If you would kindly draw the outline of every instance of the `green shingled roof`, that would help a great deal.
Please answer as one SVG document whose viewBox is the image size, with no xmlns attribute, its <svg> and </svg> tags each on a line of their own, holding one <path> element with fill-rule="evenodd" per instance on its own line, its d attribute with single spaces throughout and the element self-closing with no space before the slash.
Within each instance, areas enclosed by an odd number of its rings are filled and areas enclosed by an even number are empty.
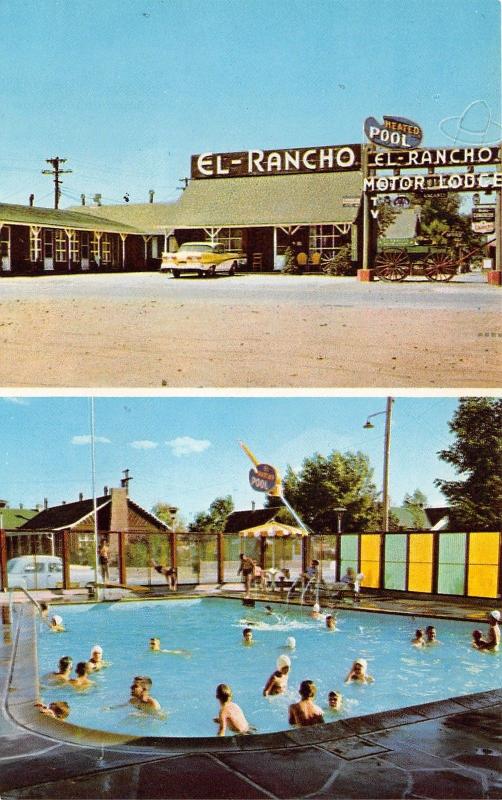
<svg viewBox="0 0 502 800">
<path fill-rule="evenodd" d="M 66 228 L 81 230 L 96 230 L 105 232 L 128 233 L 140 233 L 141 231 L 131 225 L 109 219 L 103 215 L 88 214 L 73 210 L 52 209 L 10 204 L 0 204 L 0 223 L 11 223 L 25 225 L 35 225 L 47 227 Z"/>
<path fill-rule="evenodd" d="M 72 211 L 77 211 L 83 215 L 103 218 L 133 227 L 137 231 L 147 234 L 159 234 L 159 227 L 171 227 L 171 220 L 177 203 L 158 203 L 130 204 L 123 203 L 118 205 L 96 206 L 85 206 L 73 207 Z"/>
<path fill-rule="evenodd" d="M 6 507 L 0 510 L 0 514 L 2 518 L 3 525 L 1 526 L 6 530 L 11 530 L 16 529 L 28 522 L 32 518 L 37 515 L 38 515 L 39 511 L 35 509 L 19 508 L 10 508 Z"/>
<path fill-rule="evenodd" d="M 312 224 L 353 223 L 359 209 L 342 204 L 344 198 L 360 198 L 362 190 L 362 177 L 360 172 L 326 173 L 192 180 L 171 212 L 169 224 L 177 228 L 220 227 L 231 227 Z"/>
</svg>

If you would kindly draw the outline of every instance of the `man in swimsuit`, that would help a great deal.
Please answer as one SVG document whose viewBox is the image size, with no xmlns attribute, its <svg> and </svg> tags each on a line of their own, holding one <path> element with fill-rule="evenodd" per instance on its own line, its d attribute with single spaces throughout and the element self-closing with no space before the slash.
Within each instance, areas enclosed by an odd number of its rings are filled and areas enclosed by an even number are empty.
<svg viewBox="0 0 502 800">
<path fill-rule="evenodd" d="M 313 703 L 317 690 L 315 684 L 310 680 L 305 680 L 300 684 L 299 691 L 301 697 L 300 701 L 289 706 L 289 724 L 294 725 L 307 726 L 324 723 L 324 719 L 322 709 Z"/>
<path fill-rule="evenodd" d="M 254 562 L 252 558 L 242 553 L 241 553 L 239 557 L 241 562 L 237 572 L 237 574 L 243 573 L 242 574 L 244 580 L 245 590 L 245 597 L 249 597 L 251 589 L 251 585 L 254 572 Z"/>
<path fill-rule="evenodd" d="M 227 684 L 218 684 L 216 691 L 216 697 L 220 703 L 220 711 L 218 716 L 214 720 L 219 726 L 217 736 L 225 736 L 227 725 L 231 732 L 238 734 L 246 734 L 252 732 L 242 710 L 236 703 L 232 702 L 232 690 Z"/>
<path fill-rule="evenodd" d="M 164 575 L 166 582 L 169 586 L 172 591 L 177 591 L 177 569 L 173 566 L 169 567 L 167 566 L 163 566 L 152 559 L 151 562 L 151 566 L 160 574 Z"/>
</svg>

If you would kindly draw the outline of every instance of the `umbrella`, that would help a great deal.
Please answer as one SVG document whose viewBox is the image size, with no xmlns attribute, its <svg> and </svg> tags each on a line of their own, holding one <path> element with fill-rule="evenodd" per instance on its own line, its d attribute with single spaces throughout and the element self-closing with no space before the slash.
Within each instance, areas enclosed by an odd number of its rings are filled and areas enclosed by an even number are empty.
<svg viewBox="0 0 502 800">
<path fill-rule="evenodd" d="M 303 537 L 308 535 L 307 531 L 301 528 L 285 524 L 273 522 L 270 522 L 263 525 L 256 526 L 242 530 L 239 532 L 242 537 L 253 537 L 257 538 L 261 537 L 266 538 L 275 538 L 293 536 L 298 536 Z"/>
</svg>

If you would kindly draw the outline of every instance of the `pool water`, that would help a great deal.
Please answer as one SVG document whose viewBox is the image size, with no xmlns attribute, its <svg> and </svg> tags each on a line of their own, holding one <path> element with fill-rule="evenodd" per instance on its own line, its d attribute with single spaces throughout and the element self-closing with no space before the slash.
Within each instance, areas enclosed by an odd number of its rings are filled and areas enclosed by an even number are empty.
<svg viewBox="0 0 502 800">
<path fill-rule="evenodd" d="M 43 701 L 66 699 L 72 708 L 68 721 L 85 727 L 141 736 L 168 736 L 183 737 L 216 735 L 217 727 L 213 720 L 220 709 L 214 692 L 218 683 L 228 683 L 233 689 L 234 698 L 258 733 L 288 729 L 288 705 L 298 699 L 297 688 L 303 679 L 312 679 L 318 687 L 316 702 L 324 709 L 326 722 L 497 688 L 501 686 L 502 654 L 477 651 L 471 647 L 472 622 L 436 620 L 439 645 L 417 649 L 410 644 L 416 628 L 435 623 L 430 619 L 351 611 L 337 611 L 337 630 L 328 632 L 323 619 L 311 620 L 310 609 L 274 606 L 275 615 L 267 616 L 264 604 L 257 603 L 255 608 L 243 607 L 242 602 L 214 599 L 157 601 L 70 606 L 61 610 L 67 632 L 56 634 L 41 625 L 37 644 Z M 82 693 L 67 685 L 54 686 L 44 682 L 44 674 L 56 670 L 60 656 L 71 655 L 73 663 L 88 660 L 93 644 L 101 644 L 108 667 L 90 676 L 96 685 Z M 167 717 L 159 720 L 128 705 L 131 680 L 134 675 L 148 675 L 153 679 L 152 696 L 158 699 Z M 265 698 L 261 692 L 281 653 L 290 655 L 292 663 L 287 694 Z M 355 657 L 366 657 L 374 684 L 344 684 L 344 680 Z M 327 694 L 332 689 L 343 692 L 342 712 L 327 711 Z M 151 636 L 160 637 L 161 648 L 186 650 L 185 654 L 153 653 L 147 647 Z M 253 646 L 242 645 L 243 620 L 253 621 Z M 290 635 L 297 639 L 294 652 L 284 645 Z"/>
</svg>

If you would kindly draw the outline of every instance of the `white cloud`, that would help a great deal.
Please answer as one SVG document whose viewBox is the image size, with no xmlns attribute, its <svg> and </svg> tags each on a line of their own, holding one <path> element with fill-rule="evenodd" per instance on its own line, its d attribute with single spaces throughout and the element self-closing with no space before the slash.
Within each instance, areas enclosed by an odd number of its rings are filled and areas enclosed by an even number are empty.
<svg viewBox="0 0 502 800">
<path fill-rule="evenodd" d="M 12 396 L 8 396 L 3 398 L 5 402 L 9 402 L 14 404 L 23 405 L 29 405 L 29 401 L 25 398 Z"/>
<path fill-rule="evenodd" d="M 211 442 L 207 440 L 198 440 L 188 436 L 184 436 L 182 437 L 178 437 L 172 440 L 166 441 L 166 445 L 171 448 L 172 453 L 177 456 L 188 455 L 194 453 L 199 453 L 204 451 L 211 446 Z"/>
<path fill-rule="evenodd" d="M 75 445 L 84 445 L 91 444 L 92 439 L 91 435 L 77 435 L 72 437 L 71 443 Z M 99 436 L 95 436 L 94 439 L 95 443 L 111 443 L 111 440 L 105 437 Z"/>
<path fill-rule="evenodd" d="M 147 440 L 138 440 L 130 443 L 130 446 L 137 449 L 147 450 L 152 449 L 158 447 L 158 443 L 153 441 Z"/>
</svg>

